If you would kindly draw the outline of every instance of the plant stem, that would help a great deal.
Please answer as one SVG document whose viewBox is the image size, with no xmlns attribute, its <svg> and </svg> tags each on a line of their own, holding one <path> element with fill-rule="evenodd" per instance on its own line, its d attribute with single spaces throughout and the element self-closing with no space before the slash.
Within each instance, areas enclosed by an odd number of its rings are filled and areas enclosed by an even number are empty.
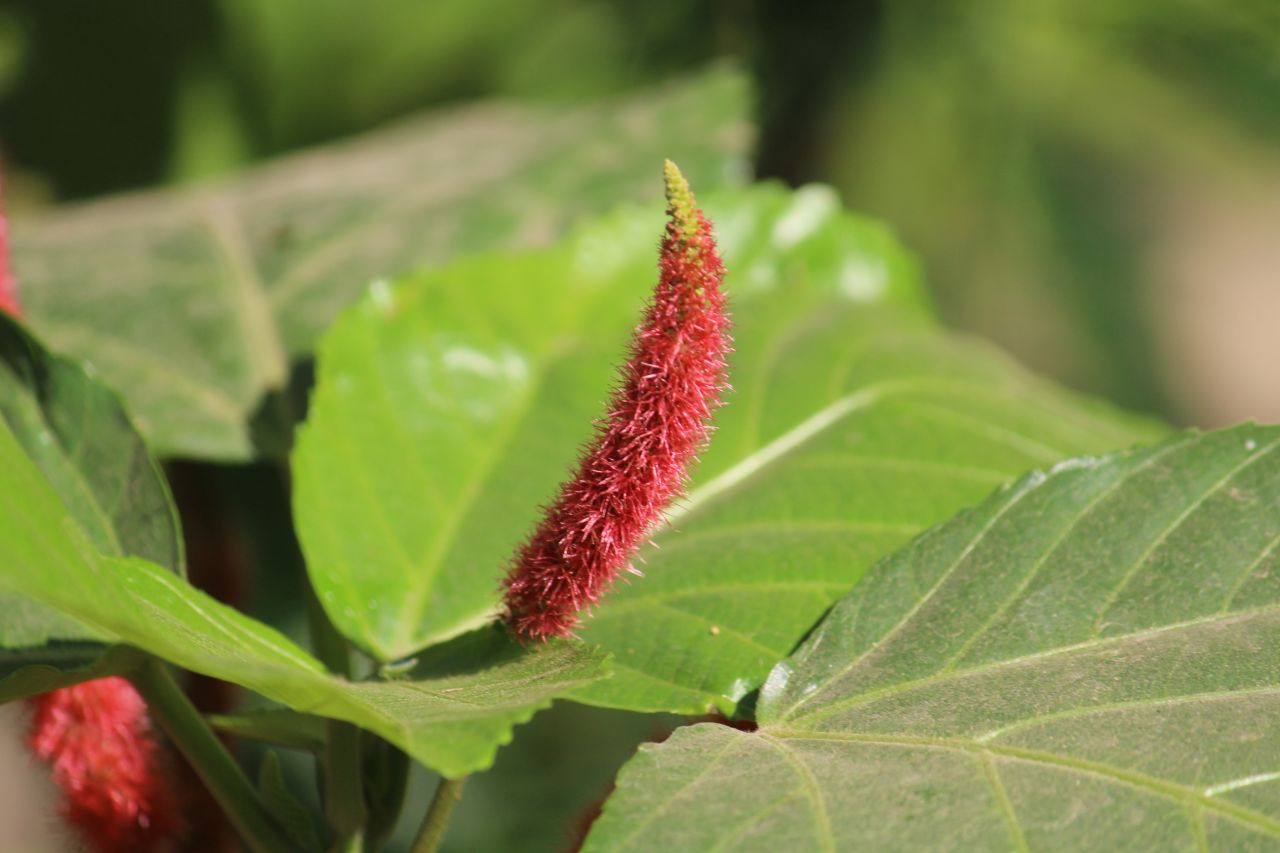
<svg viewBox="0 0 1280 853">
<path fill-rule="evenodd" d="M 333 850 L 354 853 L 363 849 L 363 832 L 367 816 L 364 798 L 360 731 L 353 724 L 330 720 L 327 725 L 327 743 L 323 759 L 325 812 L 336 838 Z M 307 604 L 312 645 L 321 660 L 332 673 L 348 679 L 351 673 L 350 650 L 347 641 L 335 628 L 312 591 L 309 587 Z"/>
<path fill-rule="evenodd" d="M 452 812 L 460 799 L 467 776 L 456 780 L 442 778 L 439 784 L 411 848 L 411 853 L 435 853 L 444 839 Z"/>
<path fill-rule="evenodd" d="M 348 680 L 351 676 L 351 668 L 349 646 L 346 640 L 334 627 L 316 596 L 314 589 L 309 584 L 306 591 L 308 623 L 311 645 L 317 656 L 332 673 Z"/>
<path fill-rule="evenodd" d="M 365 843 L 370 851 L 381 851 L 393 833 L 403 809 L 411 760 L 403 751 L 369 732 L 362 730 L 362 753 L 364 772 L 365 799 L 369 814 L 365 826 Z"/>
<path fill-rule="evenodd" d="M 261 802 L 254 787 L 176 683 L 166 666 L 153 658 L 130 675 L 133 684 L 147 702 L 149 714 L 169 736 L 213 795 L 246 843 L 257 853 L 274 853 L 294 848 L 276 826 Z"/>
<path fill-rule="evenodd" d="M 339 721 L 328 721 L 328 743 L 324 759 L 325 777 L 325 808 L 330 824 L 338 839 L 334 849 L 353 853 L 363 848 L 363 833 L 366 817 L 363 787 L 363 774 L 360 745 L 360 731 L 352 724 Z"/>
</svg>

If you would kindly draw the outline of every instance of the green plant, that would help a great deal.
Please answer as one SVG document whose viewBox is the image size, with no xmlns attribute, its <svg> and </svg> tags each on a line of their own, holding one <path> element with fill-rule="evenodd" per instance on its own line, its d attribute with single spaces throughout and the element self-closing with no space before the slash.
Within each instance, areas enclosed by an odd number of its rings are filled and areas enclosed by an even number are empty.
<svg viewBox="0 0 1280 853">
<path fill-rule="evenodd" d="M 111 675 L 127 677 L 254 849 L 381 849 L 399 822 L 410 758 L 442 776 L 433 800 L 407 818 L 421 827 L 413 849 L 435 849 L 461 793 L 460 819 L 495 761 L 528 799 L 570 791 L 549 834 L 508 836 L 507 846 L 561 847 L 607 773 L 581 764 L 593 727 L 574 723 L 549 753 L 502 765 L 513 730 L 556 699 L 560 715 L 585 706 L 701 717 L 631 759 L 584 841 L 587 849 L 1237 848 L 1273 844 L 1280 833 L 1277 721 L 1279 431 L 1259 426 L 1184 436 L 1041 382 L 983 343 L 944 332 L 933 319 L 913 261 L 884 227 L 843 210 L 825 187 L 734 186 L 736 148 L 695 122 L 628 143 L 678 147 L 717 235 L 734 324 L 730 393 L 689 486 L 636 560 L 645 577 L 615 587 L 569 638 L 521 644 L 499 623 L 502 577 L 592 428 L 655 272 L 653 242 L 663 222 L 653 201 L 585 222 L 541 249 L 510 250 L 559 194 L 520 196 L 531 175 L 575 175 L 564 193 L 585 192 L 592 128 L 714 101 L 727 128 L 738 123 L 723 75 L 640 102 L 597 108 L 550 144 L 583 147 L 531 156 L 529 170 L 504 175 L 501 202 L 484 185 L 443 205 L 412 184 L 371 200 L 344 168 L 376 182 L 388 157 L 422 150 L 413 133 L 249 179 L 234 191 L 103 203 L 17 231 L 14 260 L 30 325 L 0 321 L 0 698 L 8 701 Z M 286 471 L 309 587 L 310 653 L 289 635 L 190 584 L 174 502 L 149 449 Z M 201 716 L 175 681 L 174 668 L 236 684 L 261 698 L 249 707 Z M 277 753 L 315 755 L 324 822 L 318 822 Z M 428 267 L 420 242 L 439 209 L 450 213 L 440 251 L 488 249 Z M 212 728 L 263 745 L 256 785 Z M 315 345 L 315 386 L 302 416 L 306 373 L 288 369 Z"/>
</svg>

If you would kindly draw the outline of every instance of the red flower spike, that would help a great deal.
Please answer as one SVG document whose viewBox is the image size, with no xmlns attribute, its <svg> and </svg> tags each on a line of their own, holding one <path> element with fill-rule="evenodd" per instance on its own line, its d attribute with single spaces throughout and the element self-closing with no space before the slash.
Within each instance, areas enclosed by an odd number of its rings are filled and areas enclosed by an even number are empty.
<svg viewBox="0 0 1280 853">
<path fill-rule="evenodd" d="M 630 356 L 610 401 L 607 415 L 580 459 L 576 473 L 561 489 L 533 536 L 520 548 L 505 582 L 505 620 L 518 636 L 543 639 L 572 634 L 581 611 L 597 602 L 648 535 L 671 500 L 682 493 L 690 464 L 706 441 L 711 428 L 708 421 L 726 388 L 726 355 L 730 350 L 729 321 L 721 288 L 724 272 L 709 222 L 697 207 L 687 182 L 673 163 L 666 161 L 665 172 L 668 221 L 660 252 L 660 281 L 631 345 Z"/>
<path fill-rule="evenodd" d="M 119 677 L 106 677 L 39 695 L 32 700 L 34 712 L 27 743 L 35 755 L 51 764 L 53 779 L 63 793 L 62 814 L 96 853 L 154 852 L 176 833 L 179 823 L 171 789 L 166 783 L 158 745 L 152 738 L 144 701 L 129 682 Z"/>
<path fill-rule="evenodd" d="M 9 259 L 8 238 L 8 228 L 3 203 L 3 185 L 0 181 L 0 312 L 9 314 L 15 317 L 21 316 L 21 308 L 18 299 L 16 280 L 12 273 Z"/>
</svg>

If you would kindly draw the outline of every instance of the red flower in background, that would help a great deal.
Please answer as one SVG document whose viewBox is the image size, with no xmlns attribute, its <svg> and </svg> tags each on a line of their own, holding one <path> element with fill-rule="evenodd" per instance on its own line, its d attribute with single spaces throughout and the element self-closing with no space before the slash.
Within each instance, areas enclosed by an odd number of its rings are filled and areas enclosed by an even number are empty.
<svg viewBox="0 0 1280 853">
<path fill-rule="evenodd" d="M 161 771 L 158 747 L 152 738 L 144 702 L 128 680 L 110 676 L 46 693 L 32 699 L 34 711 L 28 742 L 35 755 L 50 763 L 54 780 L 63 793 L 62 814 L 99 853 L 155 850 L 175 832 L 178 822 L 172 794 Z"/>
<path fill-rule="evenodd" d="M 666 505 L 683 491 L 689 466 L 710 432 L 708 421 L 726 388 L 726 358 L 731 342 L 722 286 L 724 270 L 708 223 L 679 170 L 668 160 L 665 169 L 668 220 L 660 254 L 660 278 L 651 303 L 634 338 L 621 383 L 610 400 L 609 413 L 581 458 L 575 476 L 564 485 L 531 539 L 519 551 L 506 581 L 505 619 L 518 635 L 534 638 L 569 635 L 577 624 L 579 612 L 597 601 L 661 517 Z"/>
</svg>

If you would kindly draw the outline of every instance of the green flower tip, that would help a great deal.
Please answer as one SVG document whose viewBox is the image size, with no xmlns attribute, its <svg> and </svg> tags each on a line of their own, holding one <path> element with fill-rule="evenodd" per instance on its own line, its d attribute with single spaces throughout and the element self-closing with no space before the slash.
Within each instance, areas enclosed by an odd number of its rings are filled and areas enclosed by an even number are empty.
<svg viewBox="0 0 1280 853">
<path fill-rule="evenodd" d="M 694 239 L 699 232 L 700 220 L 695 199 L 687 181 L 676 164 L 669 159 L 664 161 L 664 170 L 665 192 L 669 215 L 682 233 L 685 239 Z"/>
</svg>

